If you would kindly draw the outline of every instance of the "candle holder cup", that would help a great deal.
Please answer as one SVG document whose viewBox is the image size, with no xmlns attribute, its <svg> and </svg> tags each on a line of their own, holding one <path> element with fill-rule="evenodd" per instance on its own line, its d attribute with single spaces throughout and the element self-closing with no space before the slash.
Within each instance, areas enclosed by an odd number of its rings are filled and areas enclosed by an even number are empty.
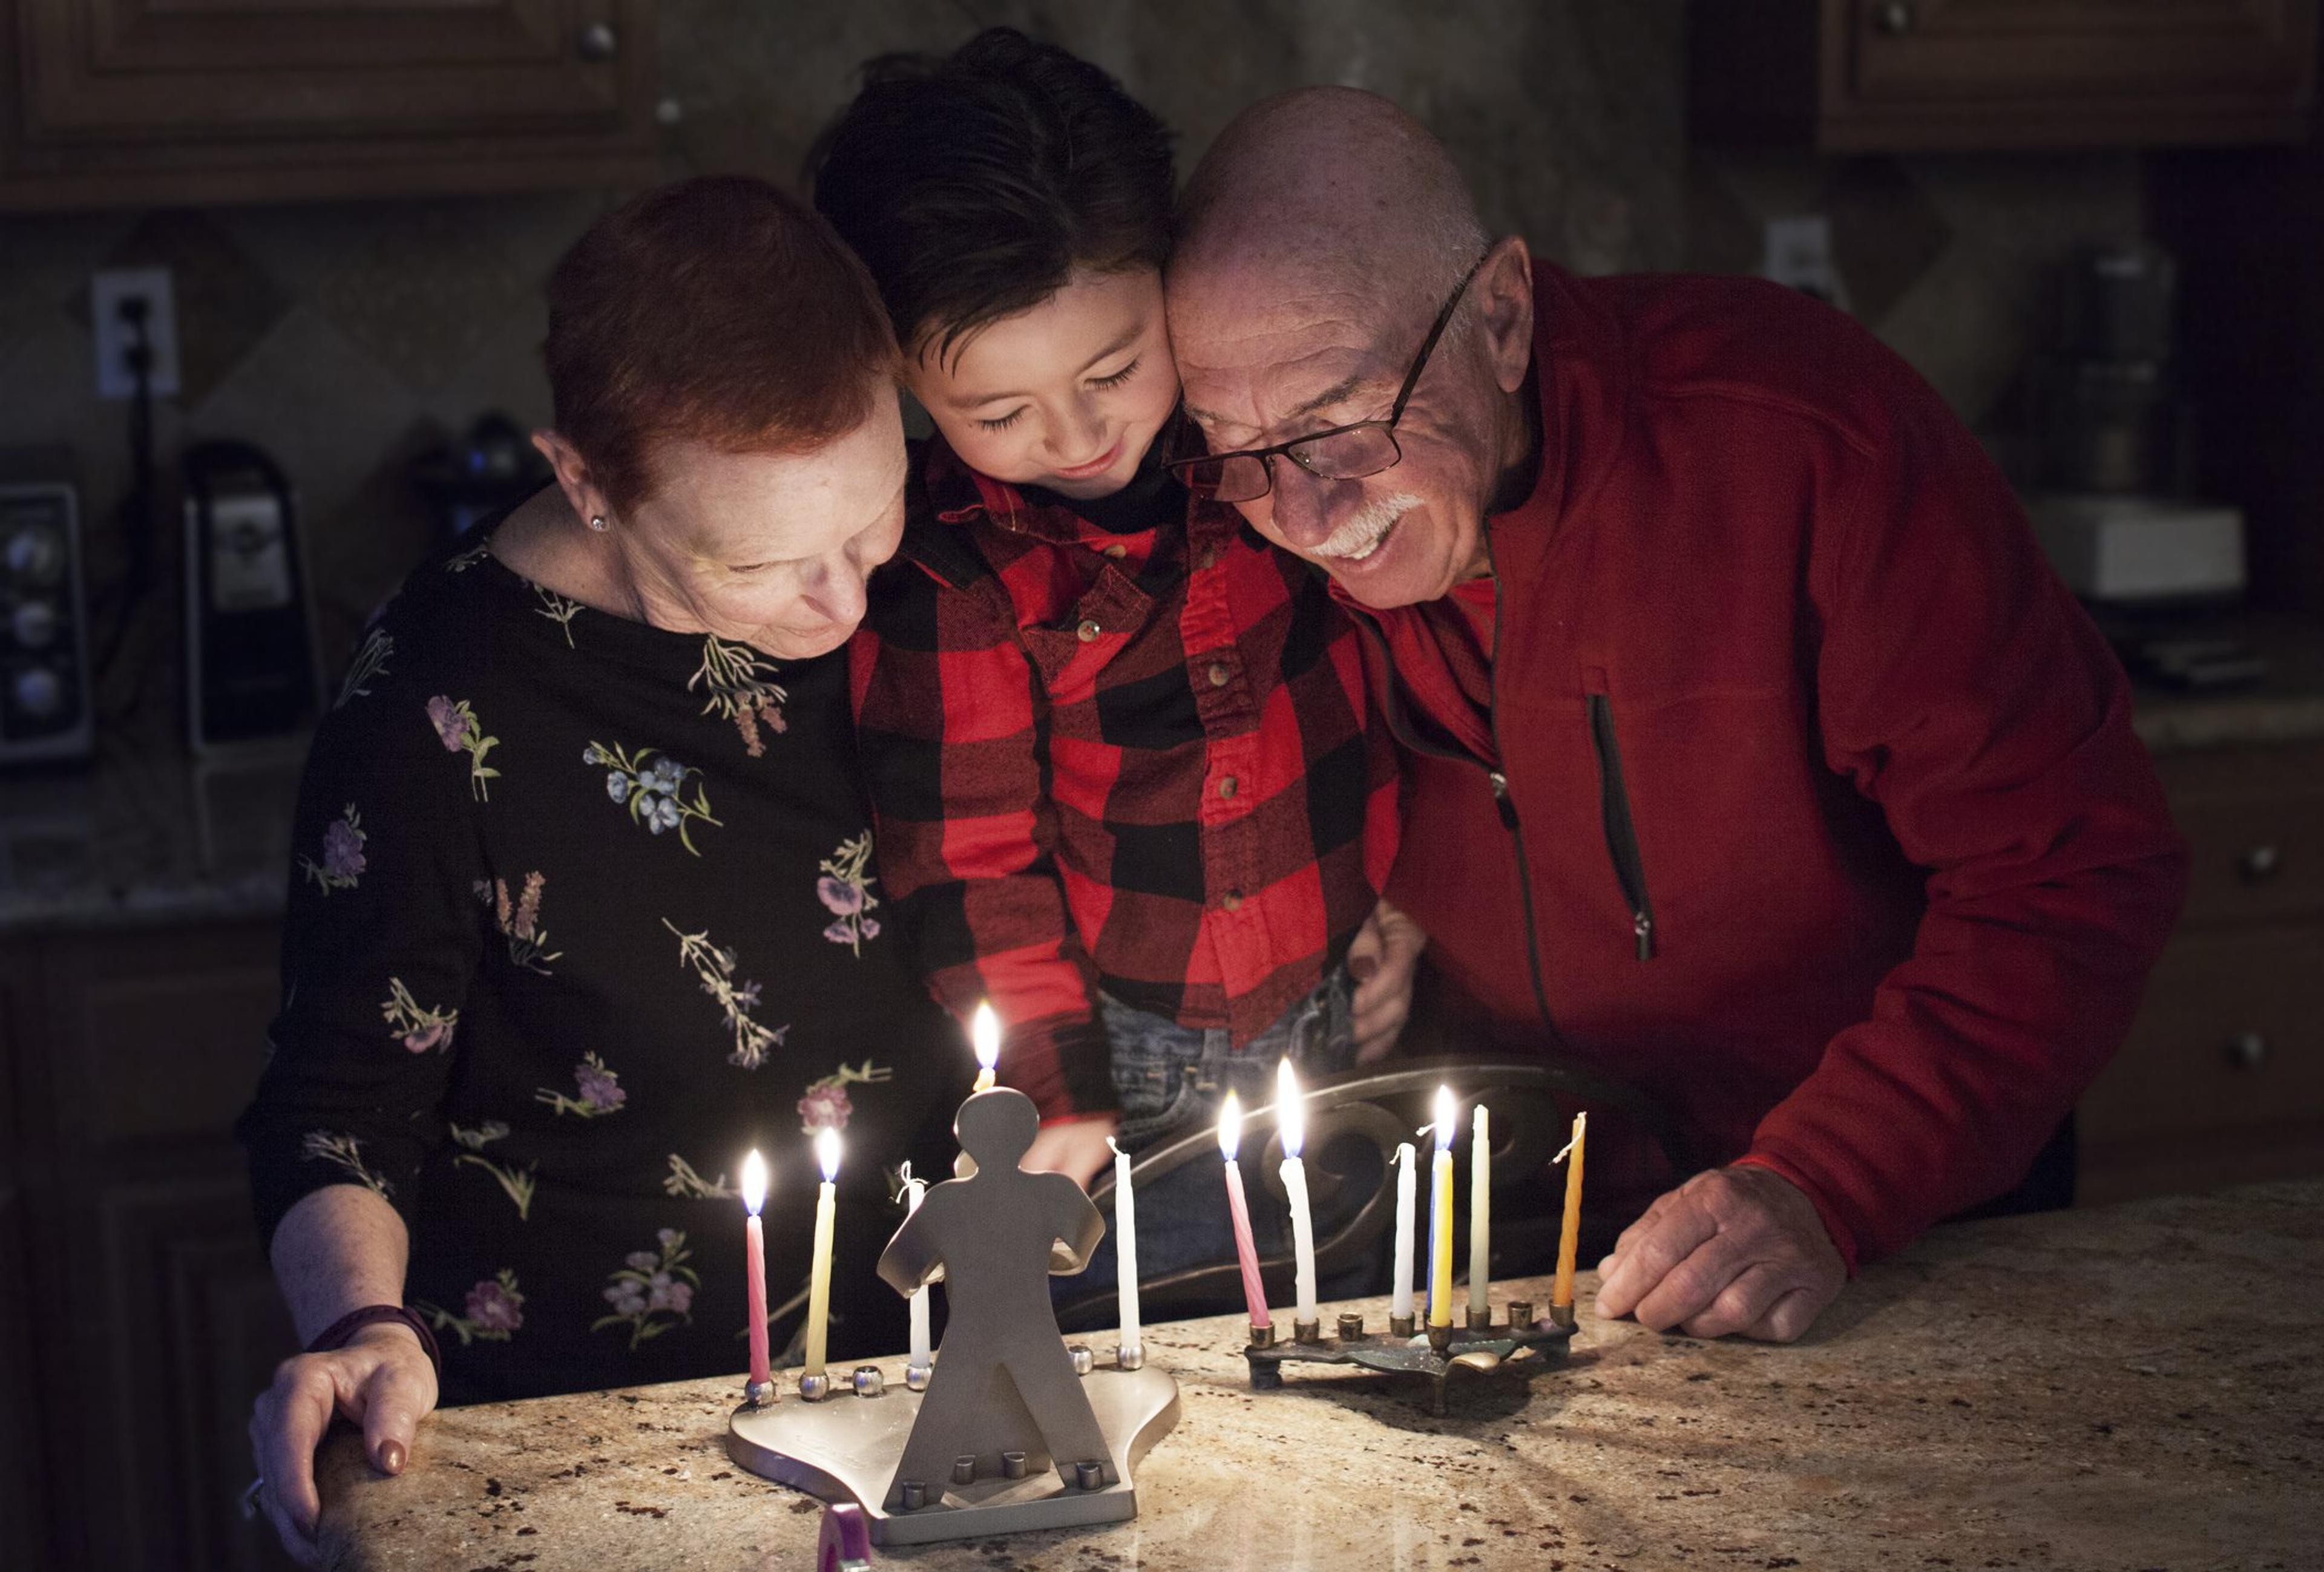
<svg viewBox="0 0 2324 1572">
<path fill-rule="evenodd" d="M 1346 1314 L 1340 1318 L 1341 1337 L 1330 1340 L 1259 1343 L 1256 1338 L 1243 1349 L 1253 1391 L 1277 1390 L 1284 1384 L 1283 1366 L 1296 1363 L 1349 1365 L 1397 1376 L 1416 1378 L 1424 1385 L 1431 1414 L 1444 1414 L 1448 1381 L 1456 1369 L 1486 1375 L 1512 1371 L 1524 1379 L 1566 1360 L 1574 1328 L 1551 1319 L 1534 1319 L 1530 1303 L 1512 1303 L 1510 1321 L 1499 1328 L 1472 1323 L 1469 1328 L 1429 1327 L 1425 1339 L 1415 1337 L 1408 1319 L 1392 1317 L 1388 1336 L 1363 1333 L 1360 1318 Z"/>
</svg>

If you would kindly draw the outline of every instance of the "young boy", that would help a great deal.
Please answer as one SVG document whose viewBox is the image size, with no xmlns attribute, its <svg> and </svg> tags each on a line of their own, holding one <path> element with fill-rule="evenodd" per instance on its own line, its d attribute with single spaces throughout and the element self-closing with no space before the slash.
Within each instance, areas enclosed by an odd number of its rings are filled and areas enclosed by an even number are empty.
<svg viewBox="0 0 2324 1572">
<path fill-rule="evenodd" d="M 1396 850 L 1396 778 L 1391 743 L 1367 701 L 1356 633 L 1314 573 L 1242 529 L 1231 506 L 1192 500 L 1162 464 L 1203 450 L 1184 430 L 1160 288 L 1174 184 L 1168 131 L 1102 71 L 1065 51 L 996 28 L 945 59 L 872 61 L 864 89 L 818 143 L 815 201 L 870 267 L 906 351 L 906 382 L 936 426 L 918 473 L 926 491 L 897 567 L 877 581 L 853 657 L 857 711 L 889 898 L 915 933 L 936 993 L 958 1014 L 988 997 L 1008 1027 L 1001 1077 L 1036 1099 L 1045 1127 L 1028 1163 L 1087 1181 L 1107 1163 L 1109 1134 L 1131 1149 L 1214 1116 L 1227 1089 L 1265 1104 L 1283 1054 L 1318 1074 L 1387 1051 L 1402 1019 L 1416 940 L 1368 932 L 1353 964 L 1390 962 L 1352 990 L 1347 968 Z M 1140 1210 L 1145 1266 L 1167 1268 L 1166 1221 Z"/>
</svg>

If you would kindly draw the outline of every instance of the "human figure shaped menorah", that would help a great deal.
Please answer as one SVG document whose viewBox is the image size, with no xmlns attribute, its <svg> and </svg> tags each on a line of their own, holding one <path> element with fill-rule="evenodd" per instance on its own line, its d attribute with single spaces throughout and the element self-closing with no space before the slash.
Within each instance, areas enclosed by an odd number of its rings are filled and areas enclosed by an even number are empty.
<svg viewBox="0 0 2324 1572">
<path fill-rule="evenodd" d="M 906 1296 L 940 1275 L 946 1283 L 948 1319 L 937 1362 L 887 1498 L 891 1510 L 901 1504 L 907 1481 L 921 1485 L 927 1505 L 941 1500 L 958 1460 L 973 1455 L 977 1478 L 1001 1475 L 1005 1453 L 1023 1452 L 1028 1473 L 1056 1466 L 1072 1482 L 1078 1463 L 1096 1463 L 1107 1485 L 1119 1482 L 1109 1448 L 1057 1327 L 1046 1278 L 1081 1271 L 1104 1231 L 1101 1215 L 1074 1180 L 1055 1172 L 1027 1172 L 1018 1166 L 1039 1128 L 1031 1099 L 1010 1089 L 995 1089 L 969 1097 L 956 1115 L 954 1131 L 976 1171 L 933 1187 L 888 1244 L 878 1266 L 882 1280 Z"/>
</svg>

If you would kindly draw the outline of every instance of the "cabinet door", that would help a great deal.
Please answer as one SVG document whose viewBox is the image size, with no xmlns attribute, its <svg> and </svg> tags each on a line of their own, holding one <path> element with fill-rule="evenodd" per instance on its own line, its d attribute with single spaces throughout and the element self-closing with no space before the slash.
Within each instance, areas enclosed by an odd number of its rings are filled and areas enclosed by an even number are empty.
<svg viewBox="0 0 2324 1572">
<path fill-rule="evenodd" d="M 2152 974 L 2144 1007 L 2125 1047 L 2080 1104 L 2081 1200 L 2094 1201 L 2324 1172 L 2324 926 L 2288 925 L 2184 933 L 2172 942 Z"/>
<path fill-rule="evenodd" d="M 242 1159 L 229 1126 L 254 1087 L 279 991 L 277 929 L 257 925 L 50 940 L 39 952 L 44 1009 L 25 1041 L 29 1289 L 60 1550 L 65 1564 L 123 1568 L 271 1566 L 261 1525 L 244 1523 L 235 1498 L 250 1475 L 244 1428 L 252 1398 L 296 1343 L 254 1233 Z"/>
<path fill-rule="evenodd" d="M 2040 99 L 2135 95 L 2248 94 L 2290 89 L 2304 78 L 2312 10 L 2293 0 L 1858 0 L 1853 8 L 1851 88 L 1864 101 Z"/>
<path fill-rule="evenodd" d="M 26 1293 L 13 1290 L 0 1294 L 0 1566 L 32 1567 L 47 1564 L 49 1516 L 42 1485 L 45 1447 L 39 1430 L 32 1355 L 32 1320 Z M 23 1234 L 23 1192 L 15 1121 L 23 1104 L 15 1073 L 17 1052 L 23 1037 L 19 1024 L 29 1017 L 32 1005 L 30 973 L 14 970 L 12 957 L 0 961 L 0 1277 L 13 1286 L 32 1282 Z"/>
<path fill-rule="evenodd" d="M 632 32 L 650 13 L 631 0 L 19 0 L 32 58 L 28 134 L 33 142 L 143 142 L 168 134 L 256 139 L 297 133 L 348 137 L 423 131 L 430 134 L 507 129 L 584 131 L 619 125 L 623 109 L 623 47 L 645 42 Z"/>
</svg>

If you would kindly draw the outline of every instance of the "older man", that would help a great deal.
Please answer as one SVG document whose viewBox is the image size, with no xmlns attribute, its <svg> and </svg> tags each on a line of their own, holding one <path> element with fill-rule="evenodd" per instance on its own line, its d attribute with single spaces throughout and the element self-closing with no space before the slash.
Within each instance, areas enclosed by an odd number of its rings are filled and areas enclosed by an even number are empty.
<svg viewBox="0 0 2324 1572">
<path fill-rule="evenodd" d="M 2183 860 L 2110 653 L 2039 556 L 2006 483 L 1930 388 L 1842 316 L 1762 282 L 1695 278 L 1578 279 L 1532 259 L 1520 238 L 1488 243 L 1462 179 L 1424 128 L 1378 97 L 1314 88 L 1259 105 L 1222 135 L 1191 181 L 1167 299 L 1186 403 L 1213 455 L 1188 471 L 1275 542 L 1322 566 L 1374 632 L 1409 768 L 1406 850 L 1391 896 L 1434 937 L 1434 964 L 1501 1035 L 1570 1052 L 1662 1098 L 1712 1167 L 1653 1201 L 1608 1256 L 1598 1309 L 1701 1336 L 1798 1337 L 1860 1264 L 2015 1184 L 2121 1039 L 2183 891 Z"/>
</svg>

